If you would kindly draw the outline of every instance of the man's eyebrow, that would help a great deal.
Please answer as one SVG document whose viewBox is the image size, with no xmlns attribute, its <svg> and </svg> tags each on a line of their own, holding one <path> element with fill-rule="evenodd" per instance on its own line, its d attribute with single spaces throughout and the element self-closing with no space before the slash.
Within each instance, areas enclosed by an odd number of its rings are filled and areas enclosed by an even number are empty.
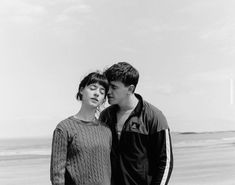
<svg viewBox="0 0 235 185">
<path fill-rule="evenodd" d="M 114 87 L 118 87 L 114 84 L 110 83 L 110 86 Z"/>
</svg>

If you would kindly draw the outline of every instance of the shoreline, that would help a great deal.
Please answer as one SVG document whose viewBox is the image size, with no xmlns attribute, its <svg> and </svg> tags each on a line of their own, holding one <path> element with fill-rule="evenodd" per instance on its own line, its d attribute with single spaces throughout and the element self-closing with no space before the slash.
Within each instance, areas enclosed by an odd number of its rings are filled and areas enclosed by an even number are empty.
<svg viewBox="0 0 235 185">
<path fill-rule="evenodd" d="M 235 167 L 235 160 L 233 160 L 235 153 L 235 136 L 234 131 L 230 131 L 226 132 L 221 132 L 187 133 L 180 134 L 176 133 L 172 133 L 172 141 L 174 160 L 174 168 L 168 185 L 233 185 L 235 181 L 235 175 L 234 171 Z M 20 184 L 29 185 L 51 185 L 50 180 L 50 162 L 51 142 L 51 138 L 35 139 L 27 139 L 10 139 L 0 140 L 0 184 L 9 185 L 16 185 Z"/>
</svg>

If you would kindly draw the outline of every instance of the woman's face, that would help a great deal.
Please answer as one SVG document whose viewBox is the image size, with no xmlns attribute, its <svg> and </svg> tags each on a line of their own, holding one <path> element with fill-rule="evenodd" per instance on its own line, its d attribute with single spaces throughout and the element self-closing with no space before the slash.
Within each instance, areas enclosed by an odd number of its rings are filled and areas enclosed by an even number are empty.
<svg viewBox="0 0 235 185">
<path fill-rule="evenodd" d="M 82 102 L 88 105 L 95 107 L 95 108 L 99 106 L 104 103 L 105 97 L 105 88 L 101 85 L 98 83 L 94 83 L 92 84 L 91 84 L 82 89 L 80 92 L 82 95 Z"/>
</svg>

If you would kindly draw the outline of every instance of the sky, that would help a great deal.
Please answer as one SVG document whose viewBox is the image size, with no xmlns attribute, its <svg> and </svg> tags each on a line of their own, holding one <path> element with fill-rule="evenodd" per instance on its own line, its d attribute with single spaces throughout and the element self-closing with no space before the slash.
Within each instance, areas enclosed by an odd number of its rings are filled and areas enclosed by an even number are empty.
<svg viewBox="0 0 235 185">
<path fill-rule="evenodd" d="M 140 72 L 140 79 L 136 91 L 152 104 L 159 108 L 167 119 L 172 132 L 202 132 L 235 130 L 235 104 L 234 100 L 235 62 L 235 0 L 171 0 L 167 1 L 151 0 L 147 1 L 125 0 L 116 1 L 102 0 L 0 0 L 0 138 L 27 137 L 51 137 L 54 129 L 60 121 L 78 112 L 79 104 L 75 97 L 80 80 L 87 74 L 95 70 L 103 70 L 115 63 L 125 61 L 130 63 Z"/>
</svg>

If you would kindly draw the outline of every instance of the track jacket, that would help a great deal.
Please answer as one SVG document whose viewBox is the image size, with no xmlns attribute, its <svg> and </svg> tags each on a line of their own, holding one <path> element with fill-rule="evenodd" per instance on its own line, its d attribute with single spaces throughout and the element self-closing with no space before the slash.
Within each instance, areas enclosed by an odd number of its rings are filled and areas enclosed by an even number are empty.
<svg viewBox="0 0 235 185">
<path fill-rule="evenodd" d="M 116 113 L 119 109 L 118 105 L 112 105 L 103 111 L 100 116 L 101 121 L 105 122 L 111 129 L 113 138 L 111 155 L 112 171 L 112 185 L 167 185 L 170 178 L 173 167 L 173 157 L 171 140 L 169 127 L 165 118 L 161 111 L 149 103 L 143 100 L 141 96 L 137 94 L 135 94 L 139 101 L 136 107 L 127 119 L 122 130 L 120 139 L 118 139 L 117 130 L 116 131 L 117 122 Z"/>
</svg>

